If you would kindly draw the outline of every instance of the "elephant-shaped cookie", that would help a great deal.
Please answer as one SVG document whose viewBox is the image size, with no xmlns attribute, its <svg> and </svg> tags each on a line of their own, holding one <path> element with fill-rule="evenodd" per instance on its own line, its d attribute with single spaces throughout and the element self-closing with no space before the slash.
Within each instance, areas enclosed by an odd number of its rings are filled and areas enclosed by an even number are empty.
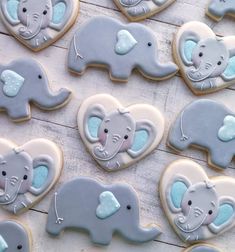
<svg viewBox="0 0 235 252">
<path fill-rule="evenodd" d="M 235 83 L 235 36 L 231 36 L 222 38 L 217 37 L 211 29 L 205 24 L 196 21 L 187 23 L 180 28 L 176 36 L 174 43 L 174 54 L 184 78 L 190 89 L 197 95 L 209 93 L 213 92 L 231 85 Z"/>
<path fill-rule="evenodd" d="M 234 193 L 235 179 L 223 176 L 218 177 L 208 178 L 203 168 L 198 164 L 190 160 L 182 159 L 173 162 L 167 167 L 162 176 L 159 189 L 161 201 L 165 212 L 171 224 L 176 232 L 183 241 L 187 243 L 197 243 L 214 237 L 232 228 L 235 223 L 235 202 Z"/>
<path fill-rule="evenodd" d="M 222 0 L 224 1 L 218 0 L 210 0 L 210 2 L 207 9 L 207 15 L 211 17 L 213 19 L 217 21 L 218 21 L 222 20 L 225 15 L 229 15 L 235 17 L 235 4 L 234 0 Z"/>
<path fill-rule="evenodd" d="M 134 190 L 129 186 L 125 184 L 104 185 L 92 179 L 84 177 L 81 177 L 66 183 L 56 192 L 49 211 L 46 229 L 49 234 L 56 236 L 60 234 L 65 228 L 81 229 L 89 232 L 92 242 L 101 245 L 107 245 L 111 242 L 113 233 L 119 233 L 129 241 L 142 243 L 143 242 L 154 240 L 161 232 L 156 225 L 149 225 L 144 228 L 139 225 L 139 206 L 138 199 Z"/>
<path fill-rule="evenodd" d="M 160 64 L 156 56 L 158 52 L 157 46 L 154 35 L 147 27 L 141 24 L 134 23 L 128 24 L 123 24 L 113 18 L 107 17 L 99 16 L 91 19 L 76 32 L 71 42 L 69 51 L 68 64 L 69 70 L 78 74 L 83 74 L 88 66 L 102 66 L 108 68 L 110 71 L 110 77 L 112 80 L 126 82 L 131 74 L 133 69 L 138 69 L 145 77 L 156 80 L 166 79 L 176 74 L 178 68 L 174 63 L 170 62 L 166 64 Z"/>
<path fill-rule="evenodd" d="M 79 132 L 84 143 L 91 154 L 101 167 L 108 171 L 114 171 L 125 168 L 144 157 L 156 148 L 162 138 L 164 130 L 164 120 L 160 112 L 155 107 L 144 104 L 137 104 L 124 108 L 116 99 L 109 95 L 101 94 L 99 95 L 92 96 L 84 101 L 80 107 L 78 113 L 78 124 Z"/>
<path fill-rule="evenodd" d="M 142 20 L 151 16 L 161 11 L 166 8 L 176 0 L 114 0 L 115 3 L 124 14 L 130 21 L 137 21 Z"/>
<path fill-rule="evenodd" d="M 79 4 L 79 0 L 8 0 L 1 0 L 0 7 L 0 14 L 4 23 L 11 33 L 26 46 L 35 51 L 38 51 L 50 45 L 67 31 L 74 22 L 76 18 L 78 12 Z"/>
<path fill-rule="evenodd" d="M 222 251 L 215 247 L 211 245 L 205 244 L 197 244 L 199 245 L 195 245 L 191 247 L 190 247 L 183 251 L 184 252 L 222 252 Z"/>
<path fill-rule="evenodd" d="M 235 154 L 235 114 L 221 104 L 209 99 L 200 99 L 186 106 L 173 124 L 168 137 L 168 142 L 170 146 L 176 150 L 181 151 L 186 149 L 190 146 L 194 146 L 199 148 L 206 149 L 209 153 L 208 163 L 212 166 L 217 168 L 224 169 L 228 167 Z"/>
<path fill-rule="evenodd" d="M 59 178 L 63 163 L 62 158 L 62 154 L 59 148 L 53 143 L 44 139 L 38 139 L 32 140 L 22 146 L 19 147 L 8 141 L 0 139 L 0 188 L 2 192 L 0 196 L 0 206 L 12 213 L 17 214 L 25 211 L 37 202 L 49 191 Z"/>
<path fill-rule="evenodd" d="M 15 221 L 11 220 L 6 220 L 8 221 L 4 221 L 0 222 L 0 251 L 3 252 L 14 252 L 18 251 L 23 252 L 30 252 L 32 247 L 31 242 L 31 235 L 28 230 L 28 228 L 21 224 Z"/>
<path fill-rule="evenodd" d="M 12 62 L 8 65 L 0 65 L 0 110 L 6 111 L 10 118 L 14 121 L 19 121 L 26 120 L 30 119 L 31 115 L 30 108 L 30 102 L 34 103 L 38 107 L 45 110 L 50 110 L 59 108 L 66 104 L 69 100 L 72 92 L 67 89 L 63 88 L 56 92 L 50 91 L 49 84 L 46 73 L 42 67 L 35 60 L 28 58 L 25 59 L 19 59 Z"/>
</svg>

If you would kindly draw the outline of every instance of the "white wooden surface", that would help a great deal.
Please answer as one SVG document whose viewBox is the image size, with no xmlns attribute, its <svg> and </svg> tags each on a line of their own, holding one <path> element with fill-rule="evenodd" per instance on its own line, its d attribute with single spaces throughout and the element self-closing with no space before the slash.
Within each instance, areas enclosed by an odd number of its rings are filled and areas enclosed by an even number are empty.
<svg viewBox="0 0 235 252">
<path fill-rule="evenodd" d="M 32 120 L 28 122 L 17 124 L 12 123 L 4 113 L 0 113 L 0 136 L 7 138 L 20 144 L 33 138 L 44 137 L 56 142 L 64 151 L 65 160 L 63 173 L 56 188 L 64 182 L 81 175 L 94 177 L 108 183 L 120 181 L 125 181 L 129 183 L 137 190 L 140 199 L 142 223 L 156 222 L 160 224 L 164 233 L 155 241 L 142 245 L 129 244 L 120 237 L 114 237 L 112 244 L 105 248 L 95 247 L 91 244 L 87 235 L 82 233 L 67 231 L 59 238 L 51 238 L 45 231 L 47 212 L 54 190 L 49 193 L 42 201 L 31 210 L 18 218 L 23 221 L 31 227 L 34 241 L 33 252 L 52 251 L 58 252 L 71 251 L 91 252 L 102 251 L 138 251 L 142 252 L 163 251 L 179 252 L 187 245 L 182 243 L 172 230 L 162 211 L 157 188 L 160 176 L 167 164 L 179 158 L 188 157 L 200 163 L 210 175 L 218 175 L 218 173 L 207 166 L 205 153 L 195 150 L 189 150 L 179 155 L 170 149 L 166 147 L 166 138 L 170 124 L 185 105 L 197 98 L 189 90 L 179 75 L 169 80 L 160 82 L 149 81 L 143 78 L 138 73 L 134 73 L 127 84 L 118 84 L 110 81 L 106 70 L 98 69 L 89 69 L 83 77 L 74 76 L 67 71 L 66 64 L 68 46 L 75 30 L 88 19 L 96 15 L 104 15 L 111 16 L 126 22 L 125 18 L 117 9 L 111 0 L 82 0 L 80 14 L 75 25 L 65 36 L 53 45 L 39 53 L 33 53 L 18 43 L 6 30 L 0 22 L 0 63 L 5 64 L 19 57 L 32 57 L 36 59 L 46 68 L 54 90 L 66 86 L 73 91 L 73 99 L 67 106 L 62 109 L 52 112 L 44 112 L 32 107 Z M 97 93 L 108 93 L 115 96 L 124 104 L 145 102 L 158 107 L 164 113 L 166 120 L 166 129 L 163 141 L 157 149 L 149 156 L 137 164 L 125 170 L 114 173 L 107 173 L 97 167 L 96 163 L 86 151 L 79 136 L 76 124 L 76 114 L 81 100 Z M 219 35 L 230 35 L 235 33 L 235 20 L 225 18 L 222 22 L 217 24 L 205 16 L 205 10 L 208 0 L 178 0 L 173 5 L 163 12 L 143 22 L 147 26 L 153 29 L 158 40 L 160 59 L 165 62 L 172 59 L 171 54 L 171 40 L 178 27 L 185 22 L 193 20 L 204 21 Z M 224 103 L 231 109 L 235 110 L 235 87 L 231 87 L 217 93 L 204 96 Z M 235 251 L 235 228 L 210 242 L 219 246 L 226 251 Z M 235 177 L 234 163 L 223 174 Z M 0 219 L 13 218 L 5 212 L 0 210 Z"/>
</svg>

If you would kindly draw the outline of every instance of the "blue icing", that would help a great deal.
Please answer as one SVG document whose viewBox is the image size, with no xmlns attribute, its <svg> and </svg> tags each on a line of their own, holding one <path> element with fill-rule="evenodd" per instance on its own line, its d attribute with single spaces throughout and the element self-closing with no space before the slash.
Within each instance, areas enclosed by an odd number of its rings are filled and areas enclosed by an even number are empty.
<svg viewBox="0 0 235 252">
<path fill-rule="evenodd" d="M 66 10 L 66 4 L 62 2 L 61 2 L 57 4 L 53 7 L 53 11 L 52 22 L 55 24 L 60 24 L 62 21 L 64 17 Z"/>
<path fill-rule="evenodd" d="M 98 130 L 100 125 L 102 121 L 100 118 L 96 117 L 91 117 L 90 119 L 89 117 L 88 124 L 88 130 L 90 134 L 93 138 L 97 138 L 98 136 Z"/>
<path fill-rule="evenodd" d="M 7 3 L 7 11 L 10 17 L 15 20 L 18 20 L 18 16 L 17 13 L 18 9 L 19 1 L 15 0 L 9 0 Z"/>
<path fill-rule="evenodd" d="M 235 56 L 231 58 L 230 57 L 228 65 L 223 74 L 225 76 L 230 78 L 232 78 L 230 77 L 235 78 Z"/>
<path fill-rule="evenodd" d="M 174 183 L 171 189 L 171 193 L 170 194 L 171 200 L 175 208 L 180 208 L 181 206 L 181 202 L 184 195 L 187 190 L 187 186 L 185 185 L 186 184 L 180 181 L 178 181 Z"/>
<path fill-rule="evenodd" d="M 48 168 L 46 166 L 42 165 L 37 167 L 34 170 L 33 177 L 33 181 L 32 186 L 37 189 L 41 188 L 47 179 L 48 175 Z"/>
<path fill-rule="evenodd" d="M 192 61 L 192 54 L 194 49 L 197 44 L 197 43 L 191 40 L 189 40 L 185 42 L 184 49 L 184 54 L 186 58 L 188 61 Z"/>
<path fill-rule="evenodd" d="M 117 34 L 117 43 L 115 47 L 115 52 L 120 55 L 124 55 L 130 52 L 135 46 L 138 43 L 129 31 L 125 30 L 120 30 Z"/>
<path fill-rule="evenodd" d="M 132 148 L 131 149 L 136 152 L 141 150 L 147 142 L 149 137 L 148 132 L 145 130 L 139 130 L 141 131 L 136 131 L 134 136 L 134 140 L 132 146 Z"/>
<path fill-rule="evenodd" d="M 105 191 L 101 193 L 99 197 L 100 204 L 98 206 L 96 210 L 96 216 L 101 219 L 105 219 L 111 216 L 117 212 L 120 208 L 121 207 L 118 201 L 112 192 L 108 191 Z"/>
<path fill-rule="evenodd" d="M 220 206 L 218 215 L 217 216 L 213 223 L 215 224 L 213 225 L 219 226 L 225 223 L 232 217 L 234 213 L 234 209 L 232 205 L 228 204 L 224 204 Z"/>
<path fill-rule="evenodd" d="M 4 252 L 8 247 L 7 243 L 6 242 L 2 236 L 0 234 L 0 252 Z"/>
<path fill-rule="evenodd" d="M 224 125 L 220 128 L 218 132 L 218 136 L 221 141 L 228 142 L 234 139 L 235 137 L 235 117 L 230 115 L 227 115 L 224 119 Z"/>
</svg>

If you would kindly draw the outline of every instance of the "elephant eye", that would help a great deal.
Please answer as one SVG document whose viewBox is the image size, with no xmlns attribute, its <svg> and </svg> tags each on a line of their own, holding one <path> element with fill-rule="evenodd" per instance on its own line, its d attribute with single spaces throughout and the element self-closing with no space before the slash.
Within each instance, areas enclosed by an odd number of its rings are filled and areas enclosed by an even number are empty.
<svg viewBox="0 0 235 252">
<path fill-rule="evenodd" d="M 209 210 L 208 214 L 211 215 L 212 215 L 213 211 L 211 210 Z"/>
<path fill-rule="evenodd" d="M 42 76 L 40 75 L 37 76 L 39 77 L 37 78 L 42 79 Z"/>
<path fill-rule="evenodd" d="M 22 10 L 24 13 L 28 11 L 26 10 L 28 9 L 24 8 Z"/>
<path fill-rule="evenodd" d="M 199 54 L 199 57 L 202 57 L 203 55 L 203 53 L 201 51 Z"/>
<path fill-rule="evenodd" d="M 22 245 L 18 245 L 17 248 L 19 250 L 20 250 L 24 247 Z"/>
<path fill-rule="evenodd" d="M 131 206 L 129 205 L 128 204 L 126 208 L 128 209 L 126 210 L 131 210 Z"/>
<path fill-rule="evenodd" d="M 2 175 L 5 176 L 7 175 L 6 171 L 2 171 Z"/>
<path fill-rule="evenodd" d="M 188 202 L 189 207 L 190 206 L 192 205 L 192 201 L 190 199 Z"/>
<path fill-rule="evenodd" d="M 46 15 L 47 14 L 47 10 L 44 10 L 43 13 L 43 15 Z"/>
<path fill-rule="evenodd" d="M 126 141 L 128 139 L 128 135 L 125 135 L 124 138 Z"/>
<path fill-rule="evenodd" d="M 104 129 L 104 132 L 107 133 L 108 133 L 108 129 Z"/>
<path fill-rule="evenodd" d="M 152 43 L 150 42 L 148 42 L 148 46 L 151 47 L 152 45 Z"/>
<path fill-rule="evenodd" d="M 217 64 L 217 65 L 221 65 L 222 63 L 220 60 Z"/>
<path fill-rule="evenodd" d="M 27 180 L 28 176 L 26 175 L 24 175 L 23 179 L 26 180 Z"/>
</svg>

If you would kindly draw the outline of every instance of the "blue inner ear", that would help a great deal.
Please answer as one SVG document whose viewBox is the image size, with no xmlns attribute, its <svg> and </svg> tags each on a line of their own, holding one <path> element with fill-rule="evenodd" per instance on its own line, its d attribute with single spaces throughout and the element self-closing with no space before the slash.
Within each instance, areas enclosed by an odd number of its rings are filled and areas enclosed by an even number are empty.
<svg viewBox="0 0 235 252">
<path fill-rule="evenodd" d="M 88 130 L 91 136 L 91 137 L 96 138 L 98 137 L 98 133 L 99 127 L 102 121 L 100 118 L 96 117 L 90 117 L 88 120 Z"/>
<path fill-rule="evenodd" d="M 48 167 L 44 165 L 39 165 L 41 166 L 38 166 L 34 168 L 33 179 L 32 186 L 37 189 L 41 188 L 46 181 L 48 176 Z"/>
<path fill-rule="evenodd" d="M 10 17 L 14 20 L 18 20 L 18 13 L 17 15 L 18 9 L 19 1 L 15 0 L 9 0 L 7 3 L 7 11 Z"/>
<path fill-rule="evenodd" d="M 141 150 L 144 147 L 148 140 L 149 135 L 147 131 L 145 130 L 138 130 L 140 131 L 136 131 L 134 136 L 134 140 L 132 145 L 131 150 L 136 152 Z"/>
<path fill-rule="evenodd" d="M 63 20 L 66 10 L 66 8 L 67 8 L 65 3 L 64 2 L 60 2 L 54 6 L 53 9 L 52 23 L 56 24 L 60 24 Z"/>
<path fill-rule="evenodd" d="M 8 250 L 8 245 L 2 236 L 0 234 L 0 252 L 4 251 L 2 252 L 6 251 L 7 248 Z"/>
<path fill-rule="evenodd" d="M 191 62 L 192 60 L 192 54 L 194 49 L 197 44 L 195 41 L 191 40 L 187 40 L 184 45 L 184 54 L 186 59 Z"/>
<path fill-rule="evenodd" d="M 235 78 L 235 56 L 231 58 L 230 57 L 228 65 L 223 74 L 225 77 L 233 79 L 231 78 Z"/>
<path fill-rule="evenodd" d="M 181 181 L 178 181 L 174 183 L 171 189 L 170 195 L 171 199 L 172 202 L 175 208 L 181 208 L 181 202 L 184 195 L 188 188 L 185 183 Z"/>
<path fill-rule="evenodd" d="M 219 207 L 219 211 L 217 216 L 213 223 L 214 225 L 219 226 L 220 226 L 228 221 L 232 217 L 234 213 L 234 209 L 232 205 L 230 204 L 223 204 Z"/>
</svg>

